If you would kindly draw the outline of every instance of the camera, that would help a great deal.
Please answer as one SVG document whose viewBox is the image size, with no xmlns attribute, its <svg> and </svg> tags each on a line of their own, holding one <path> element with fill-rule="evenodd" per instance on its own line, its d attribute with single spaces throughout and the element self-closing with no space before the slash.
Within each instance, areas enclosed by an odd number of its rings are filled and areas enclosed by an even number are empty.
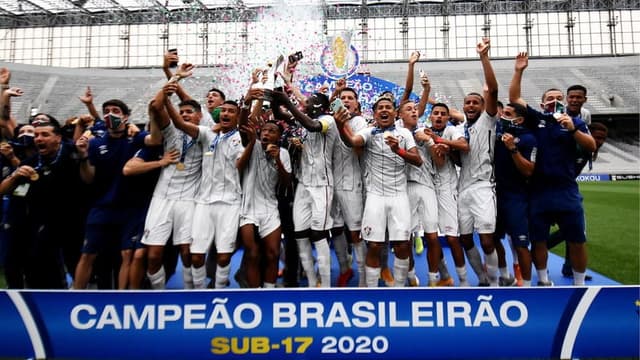
<svg viewBox="0 0 640 360">
<path fill-rule="evenodd" d="M 303 55 L 301 51 L 298 51 L 288 56 L 289 63 L 293 63 L 303 59 Z"/>
<path fill-rule="evenodd" d="M 176 61 L 171 61 L 169 65 L 170 68 L 176 68 L 178 66 L 178 62 Z M 177 52 L 178 53 L 176 48 L 172 48 L 174 49 L 168 49 L 168 53 L 169 52 L 173 54 L 177 55 Z"/>
</svg>

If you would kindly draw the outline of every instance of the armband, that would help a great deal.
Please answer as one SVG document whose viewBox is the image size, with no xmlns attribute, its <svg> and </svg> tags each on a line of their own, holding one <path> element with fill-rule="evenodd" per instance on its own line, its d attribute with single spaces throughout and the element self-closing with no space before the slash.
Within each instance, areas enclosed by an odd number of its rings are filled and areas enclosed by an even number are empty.
<svg viewBox="0 0 640 360">
<path fill-rule="evenodd" d="M 404 158 L 406 156 L 407 152 L 405 149 L 401 148 L 397 151 L 397 153 L 399 156 Z"/>
<path fill-rule="evenodd" d="M 322 127 L 321 132 L 324 134 L 326 134 L 329 128 L 329 124 L 328 122 L 324 120 L 320 120 L 321 125 Z"/>
</svg>

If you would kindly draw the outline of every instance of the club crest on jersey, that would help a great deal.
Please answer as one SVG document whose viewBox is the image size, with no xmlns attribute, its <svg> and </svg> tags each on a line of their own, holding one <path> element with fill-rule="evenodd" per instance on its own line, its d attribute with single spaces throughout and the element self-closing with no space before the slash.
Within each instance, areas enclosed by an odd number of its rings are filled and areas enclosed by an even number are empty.
<svg viewBox="0 0 640 360">
<path fill-rule="evenodd" d="M 99 153 L 102 155 L 107 153 L 108 151 L 107 145 L 101 145 L 97 148 L 99 149 Z"/>
<path fill-rule="evenodd" d="M 362 231 L 363 231 L 365 235 L 369 236 L 371 234 L 372 228 L 369 226 L 365 226 Z"/>
</svg>

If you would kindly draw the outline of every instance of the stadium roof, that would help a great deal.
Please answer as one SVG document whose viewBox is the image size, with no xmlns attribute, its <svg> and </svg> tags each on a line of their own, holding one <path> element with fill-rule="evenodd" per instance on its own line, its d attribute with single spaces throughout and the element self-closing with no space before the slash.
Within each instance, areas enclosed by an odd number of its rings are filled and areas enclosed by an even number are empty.
<svg viewBox="0 0 640 360">
<path fill-rule="evenodd" d="M 194 12 L 197 12 L 197 22 L 238 22 L 256 20 L 261 8 L 282 6 L 293 7 L 297 6 L 322 5 L 325 19 L 373 18 L 379 17 L 432 16 L 454 14 L 463 14 L 467 15 L 480 14 L 536 12 L 565 12 L 572 11 L 640 9 L 640 0 L 432 0 L 426 1 L 418 0 L 0 0 L 0 28 L 50 27 L 84 25 L 171 23 L 194 22 Z"/>
<path fill-rule="evenodd" d="M 122 11 L 129 12 L 150 10 L 169 11 L 197 8 L 204 10 L 226 8 L 249 8 L 273 6 L 283 2 L 289 5 L 308 5 L 308 1 L 276 0 L 0 0 L 0 13 L 5 15 L 46 14 L 56 14 L 69 12 L 94 13 L 109 11 Z M 502 7 L 508 3 L 532 7 L 544 8 L 551 6 L 575 7 L 580 9 L 599 8 L 605 7 L 617 9 L 622 8 L 637 8 L 638 1 L 620 0 L 581 1 L 571 0 L 510 0 L 506 1 L 488 0 L 349 0 L 310 0 L 314 2 L 329 6 L 369 6 L 426 4 L 469 3 L 480 3 L 489 8 L 493 5 L 502 3 Z"/>
</svg>

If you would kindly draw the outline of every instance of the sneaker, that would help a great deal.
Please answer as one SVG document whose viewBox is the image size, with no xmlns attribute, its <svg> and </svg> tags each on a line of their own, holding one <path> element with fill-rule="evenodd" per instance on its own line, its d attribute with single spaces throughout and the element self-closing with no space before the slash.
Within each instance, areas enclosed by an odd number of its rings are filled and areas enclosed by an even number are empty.
<svg viewBox="0 0 640 360">
<path fill-rule="evenodd" d="M 572 268 L 568 263 L 564 263 L 562 267 L 562 275 L 567 278 L 571 278 L 573 277 L 573 273 Z"/>
<path fill-rule="evenodd" d="M 439 280 L 437 283 L 437 286 L 440 287 L 450 287 L 454 286 L 454 282 L 453 278 L 449 277 L 449 278 Z"/>
<path fill-rule="evenodd" d="M 337 286 L 340 287 L 346 287 L 350 279 L 353 278 L 353 270 L 350 268 L 348 268 L 347 271 L 339 275 L 337 281 Z"/>
<path fill-rule="evenodd" d="M 380 273 L 380 277 L 384 282 L 387 287 L 392 287 L 395 285 L 395 281 L 392 274 L 390 268 L 386 267 L 382 269 Z"/>
<path fill-rule="evenodd" d="M 416 236 L 414 239 L 415 252 L 417 255 L 421 255 L 423 253 L 424 249 L 424 247 L 423 240 L 421 236 Z"/>
<path fill-rule="evenodd" d="M 517 280 L 513 277 L 501 277 L 503 276 L 499 277 L 499 285 L 500 287 L 504 287 L 517 286 Z"/>
<path fill-rule="evenodd" d="M 515 278 L 516 280 L 516 286 L 522 287 L 523 285 L 523 278 L 521 272 L 521 270 L 519 264 L 514 264 L 513 266 Z"/>
<path fill-rule="evenodd" d="M 420 284 L 419 278 L 417 276 L 413 278 L 408 278 L 408 281 L 409 287 L 418 287 Z"/>
<path fill-rule="evenodd" d="M 546 282 L 540 281 L 537 282 L 537 286 L 544 287 L 554 286 L 554 283 L 550 280 Z"/>
</svg>

